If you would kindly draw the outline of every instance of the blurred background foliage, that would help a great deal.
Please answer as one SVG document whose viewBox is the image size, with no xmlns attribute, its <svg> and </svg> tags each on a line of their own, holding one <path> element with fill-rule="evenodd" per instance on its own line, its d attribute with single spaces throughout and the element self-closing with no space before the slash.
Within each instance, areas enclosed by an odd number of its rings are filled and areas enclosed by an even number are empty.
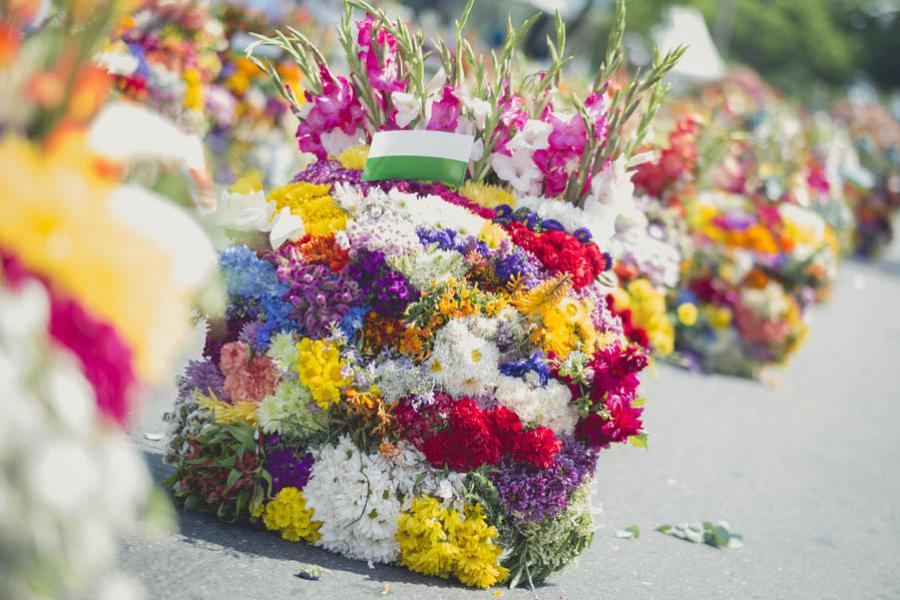
<svg viewBox="0 0 900 600">
<path fill-rule="evenodd" d="M 765 79 L 788 93 L 808 94 L 811 86 L 818 91 L 842 91 L 853 82 L 871 84 L 882 91 L 891 92 L 900 86 L 900 0 L 627 0 L 631 55 L 638 57 L 649 48 L 653 30 L 665 20 L 667 10 L 673 6 L 688 6 L 702 12 L 719 49 L 726 61 L 746 64 L 759 71 Z M 506 12 L 512 12 L 514 21 L 540 9 L 550 12 L 559 8 L 570 27 L 570 52 L 595 62 L 602 56 L 609 29 L 614 0 L 541 0 L 502 2 L 494 1 L 478 2 L 472 23 L 478 24 L 487 42 L 501 39 Z M 418 11 L 435 11 L 448 19 L 455 15 L 463 1 L 404 0 L 405 4 Z M 527 47 L 532 57 L 539 58 L 545 53 L 544 37 L 551 32 L 552 19 L 549 13 L 533 31 Z"/>
</svg>

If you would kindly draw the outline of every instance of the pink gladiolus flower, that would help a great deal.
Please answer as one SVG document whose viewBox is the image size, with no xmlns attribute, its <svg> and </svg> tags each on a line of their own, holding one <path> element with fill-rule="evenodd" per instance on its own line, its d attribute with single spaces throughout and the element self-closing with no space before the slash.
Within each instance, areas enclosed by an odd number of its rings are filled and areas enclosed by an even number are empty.
<svg viewBox="0 0 900 600">
<path fill-rule="evenodd" d="M 362 107 L 349 81 L 341 76 L 334 77 L 324 65 L 320 70 L 323 88 L 321 96 L 313 96 L 308 90 L 305 94 L 310 107 L 298 126 L 296 136 L 301 150 L 315 154 L 319 160 L 327 160 L 327 152 L 322 143 L 322 135 L 339 128 L 344 134 L 351 136 L 364 127 L 365 115 Z"/>
<path fill-rule="evenodd" d="M 461 110 L 461 102 L 458 97 L 454 94 L 455 90 L 452 86 L 445 86 L 442 95 L 441 99 L 432 103 L 431 112 L 431 116 L 427 124 L 426 129 L 433 130 L 452 132 L 456 131 Z"/>
<path fill-rule="evenodd" d="M 396 58 L 397 52 L 397 39 L 385 29 L 375 29 L 375 21 L 373 15 L 367 15 L 366 19 L 356 23 L 358 30 L 357 41 L 360 47 L 358 58 L 365 67 L 369 85 L 372 89 L 384 92 L 377 96 L 383 108 L 386 104 L 386 99 L 393 91 L 405 91 L 408 82 L 398 80 L 398 71 Z"/>
</svg>

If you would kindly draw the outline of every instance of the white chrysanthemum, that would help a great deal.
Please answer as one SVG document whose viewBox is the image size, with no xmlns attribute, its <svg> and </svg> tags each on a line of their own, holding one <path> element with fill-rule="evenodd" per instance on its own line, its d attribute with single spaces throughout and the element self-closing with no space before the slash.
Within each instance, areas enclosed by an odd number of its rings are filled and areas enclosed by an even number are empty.
<svg viewBox="0 0 900 600">
<path fill-rule="evenodd" d="M 491 388 L 499 375 L 498 367 L 499 351 L 495 344 L 483 337 L 474 334 L 464 319 L 453 319 L 437 332 L 432 355 L 428 363 L 435 380 L 445 391 L 454 396 L 468 396 L 480 394 Z"/>
<path fill-rule="evenodd" d="M 405 207 L 415 196 L 393 191 L 389 194 L 378 188 L 373 188 L 365 195 L 356 187 L 339 183 L 334 186 L 333 196 L 341 208 L 348 212 L 351 217 L 347 224 L 346 235 L 351 247 L 364 247 L 370 250 L 383 252 L 387 258 L 414 254 L 422 249 L 416 230 Z"/>
<path fill-rule="evenodd" d="M 413 395 L 418 396 L 432 391 L 435 385 L 428 370 L 408 359 L 390 359 L 376 363 L 374 370 L 374 381 L 381 393 L 382 397 L 386 403 L 391 404 L 407 396 Z"/>
<path fill-rule="evenodd" d="M 443 493 L 452 501 L 462 496 L 461 477 L 442 478 L 441 474 L 429 469 L 422 454 L 406 444 L 399 445 L 396 453 L 388 457 L 380 453 L 365 454 L 359 451 L 347 436 L 343 436 L 334 447 L 325 445 L 318 453 L 310 479 L 303 491 L 308 506 L 314 510 L 314 518 L 323 523 L 319 531 L 322 537 L 316 545 L 352 558 L 384 563 L 394 562 L 399 553 L 399 545 L 396 540 L 397 521 L 403 510 L 408 508 L 415 493 Z M 417 489 L 416 478 L 423 472 L 428 473 Z"/>
<path fill-rule="evenodd" d="M 452 277 L 459 279 L 466 275 L 468 267 L 463 256 L 458 252 L 447 250 L 434 249 L 427 251 L 421 251 L 417 253 L 393 257 L 388 260 L 390 267 L 406 276 L 415 288 L 419 290 L 429 290 L 434 282 L 442 282 Z"/>
<path fill-rule="evenodd" d="M 448 229 L 456 231 L 460 236 L 477 236 L 488 221 L 464 208 L 447 202 L 438 196 L 429 195 L 419 197 L 406 205 L 415 227 L 425 226 L 442 229 Z"/>
<path fill-rule="evenodd" d="M 555 380 L 549 380 L 547 387 L 534 387 L 519 378 L 501 376 L 495 394 L 498 404 L 506 407 L 516 413 L 526 425 L 550 427 L 557 435 L 572 435 L 578 418 L 577 411 L 571 403 L 571 394 L 568 388 Z"/>
</svg>

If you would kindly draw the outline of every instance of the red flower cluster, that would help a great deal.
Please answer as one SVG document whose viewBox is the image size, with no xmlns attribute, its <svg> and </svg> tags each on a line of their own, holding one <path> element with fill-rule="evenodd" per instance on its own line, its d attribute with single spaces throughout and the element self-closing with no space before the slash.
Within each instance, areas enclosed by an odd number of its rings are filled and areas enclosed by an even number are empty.
<svg viewBox="0 0 900 600">
<path fill-rule="evenodd" d="M 522 222 L 514 221 L 504 227 L 515 244 L 536 256 L 544 266 L 556 274 L 563 272 L 572 274 L 574 289 L 580 289 L 591 283 L 608 267 L 606 258 L 595 243 L 583 243 L 569 233 L 555 230 L 536 233 L 530 230 Z"/>
<path fill-rule="evenodd" d="M 614 315 L 619 317 L 622 323 L 624 336 L 629 340 L 645 348 L 649 349 L 649 339 L 645 329 L 634 324 L 632 312 L 629 308 L 621 310 L 616 309 L 613 296 L 611 294 L 607 296 L 607 303 L 610 310 Z"/>
<path fill-rule="evenodd" d="M 661 150 L 659 160 L 655 162 L 647 162 L 639 165 L 632 179 L 635 185 L 654 197 L 659 197 L 674 184 L 679 181 L 687 174 L 694 174 L 697 156 L 696 137 L 698 130 L 698 123 L 693 117 L 687 116 L 677 122 L 675 128 L 669 135 L 669 145 Z"/>
<path fill-rule="evenodd" d="M 618 396 L 627 400 L 633 400 L 636 396 L 639 381 L 637 374 L 647 366 L 648 362 L 647 354 L 643 349 L 633 346 L 629 346 L 623 350 L 618 344 L 596 351 L 589 365 L 595 374 L 589 391 L 590 397 L 595 403 L 600 401 L 606 396 Z M 580 389 L 572 391 L 580 396 Z"/>
<path fill-rule="evenodd" d="M 594 413 L 578 422 L 575 429 L 576 438 L 584 441 L 587 445 L 597 449 L 608 448 L 611 443 L 619 443 L 627 441 L 629 437 L 640 433 L 642 426 L 641 416 L 643 409 L 632 405 L 630 401 L 619 396 L 612 395 L 606 399 L 606 407 L 608 414 L 608 418 L 598 413 Z"/>
<path fill-rule="evenodd" d="M 294 244 L 299 250 L 308 263 L 327 265 L 333 273 L 339 273 L 349 261 L 349 252 L 336 244 L 334 234 L 326 236 L 314 236 L 307 234 Z"/>
<path fill-rule="evenodd" d="M 419 416 L 413 416 L 410 411 L 415 411 L 408 403 L 401 402 L 396 414 L 408 438 L 422 450 L 431 465 L 437 468 L 446 466 L 455 471 L 466 472 L 486 464 L 495 465 L 508 456 L 519 462 L 527 462 L 538 468 L 546 468 L 552 465 L 561 447 L 561 443 L 548 427 L 539 427 L 525 431 L 519 417 L 505 406 L 484 410 L 479 409 L 475 401 L 469 398 L 460 399 L 446 412 L 448 395 L 440 395 L 435 404 L 424 409 Z M 438 433 L 434 433 L 436 423 L 444 420 L 444 429 Z"/>
</svg>

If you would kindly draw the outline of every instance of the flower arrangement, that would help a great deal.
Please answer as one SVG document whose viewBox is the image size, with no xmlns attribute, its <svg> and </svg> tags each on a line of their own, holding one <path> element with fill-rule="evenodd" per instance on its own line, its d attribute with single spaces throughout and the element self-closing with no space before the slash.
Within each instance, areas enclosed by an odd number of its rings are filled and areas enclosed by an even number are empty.
<svg viewBox="0 0 900 600">
<path fill-rule="evenodd" d="M 732 79 L 703 91 L 704 103 L 720 106 L 715 112 L 704 111 L 698 103 L 687 99 L 679 107 L 668 137 L 659 143 L 653 159 L 638 166 L 634 179 L 637 189 L 651 199 L 655 214 L 674 213 L 677 218 L 658 219 L 668 237 L 677 241 L 683 252 L 678 289 L 669 291 L 664 311 L 657 299 L 655 315 L 666 313 L 675 337 L 673 361 L 709 370 L 757 377 L 764 366 L 784 363 L 805 335 L 804 313 L 809 306 L 826 298 L 836 276 L 839 257 L 854 224 L 844 196 L 843 159 L 834 146 L 817 143 L 816 126 L 811 119 L 798 114 L 753 75 L 739 70 Z M 666 328 L 663 318 L 655 317 L 658 338 Z M 647 334 L 638 328 L 638 338 Z"/>
<path fill-rule="evenodd" d="M 462 35 L 470 4 L 457 24 L 454 50 L 437 40 L 438 73 L 429 83 L 425 79 L 424 37 L 361 1 L 349 0 L 339 32 L 350 75 L 335 74 L 314 45 L 296 30 L 260 40 L 249 56 L 272 77 L 299 120 L 297 144 L 318 159 L 287 184 L 264 193 L 260 181 L 243 177 L 224 196 L 218 217 L 238 243 L 223 250 L 218 259 L 229 296 L 225 317 L 211 318 L 203 356 L 184 371 L 171 421 L 168 459 L 177 469 L 168 483 L 185 506 L 231 520 L 250 519 L 292 541 L 303 541 L 357 559 L 400 564 L 414 571 L 475 586 L 535 584 L 571 562 L 592 540 L 590 493 L 598 453 L 614 443 L 644 443 L 638 376 L 647 364 L 647 350 L 629 339 L 606 303 L 614 259 L 605 248 L 616 236 L 616 219 L 631 196 L 625 171 L 632 144 L 648 127 L 665 90 L 659 82 L 681 51 L 659 58 L 645 76 L 613 92 L 603 82 L 620 64 L 624 3 L 618 3 L 618 23 L 607 58 L 587 98 L 566 98 L 557 90 L 563 65 L 565 30 L 559 21 L 548 70 L 522 77 L 512 71 L 516 47 L 534 20 L 512 29 L 490 65 L 473 53 Z M 439 184 L 440 176 L 405 179 L 370 178 L 369 144 L 385 131 L 471 135 L 471 152 L 463 159 L 464 185 Z M 273 64 L 252 53 L 268 45 L 287 50 L 303 71 L 304 100 Z M 624 134 L 637 113 L 638 133 Z"/>
<path fill-rule="evenodd" d="M 6 598 L 131 597 L 137 586 L 116 572 L 117 545 L 123 532 L 151 516 L 160 505 L 143 461 L 120 427 L 135 407 L 142 385 L 161 381 L 187 331 L 190 296 L 214 264 L 213 248 L 200 229 L 179 209 L 145 189 L 121 181 L 127 156 L 102 154 L 96 148 L 110 145 L 101 132 L 110 114 L 100 110 L 111 86 L 108 76 L 90 63 L 83 50 L 96 44 L 123 8 L 114 3 L 100 3 L 87 12 L 59 5 L 43 23 L 31 15 L 15 14 L 13 55 L 3 67 L 4 93 L 18 100 L 0 107 L 0 183 L 5 193 L 0 208 L 0 379 L 4 392 L 0 430 L 0 596 Z M 195 256 L 176 264 L 175 256 L 187 246 Z"/>
<path fill-rule="evenodd" d="M 858 155 L 847 162 L 848 171 L 846 191 L 850 198 L 857 224 L 854 241 L 854 250 L 858 255 L 875 257 L 893 240 L 893 218 L 900 204 L 900 126 L 887 109 L 876 102 L 837 102 L 832 108 L 831 113 L 839 124 L 845 128 Z"/>
<path fill-rule="evenodd" d="M 217 97 L 210 94 L 210 87 L 222 67 L 218 53 L 227 47 L 221 23 L 210 15 L 206 3 L 194 0 L 163 1 L 145 0 L 134 13 L 121 18 L 105 49 L 95 57 L 95 62 L 107 70 L 114 78 L 116 87 L 124 97 L 136 100 L 171 118 L 185 130 L 202 135 L 209 127 L 207 113 L 215 113 Z"/>
<path fill-rule="evenodd" d="M 222 9 L 220 16 L 229 45 L 227 50 L 219 54 L 222 66 L 207 95 L 207 107 L 212 123 L 204 141 L 218 159 L 215 170 L 218 181 L 231 185 L 241 174 L 257 170 L 266 184 L 282 183 L 310 161 L 296 151 L 293 133 L 299 123 L 287 103 L 278 93 L 275 82 L 258 68 L 243 52 L 254 40 L 247 31 L 271 31 L 276 27 L 294 27 L 314 35 L 318 33 L 309 14 L 300 9 L 278 14 L 278 21 L 271 20 L 266 14 L 246 6 L 226 4 Z M 285 52 L 274 49 L 267 57 L 277 70 L 283 83 L 301 91 L 301 70 Z"/>
</svg>

